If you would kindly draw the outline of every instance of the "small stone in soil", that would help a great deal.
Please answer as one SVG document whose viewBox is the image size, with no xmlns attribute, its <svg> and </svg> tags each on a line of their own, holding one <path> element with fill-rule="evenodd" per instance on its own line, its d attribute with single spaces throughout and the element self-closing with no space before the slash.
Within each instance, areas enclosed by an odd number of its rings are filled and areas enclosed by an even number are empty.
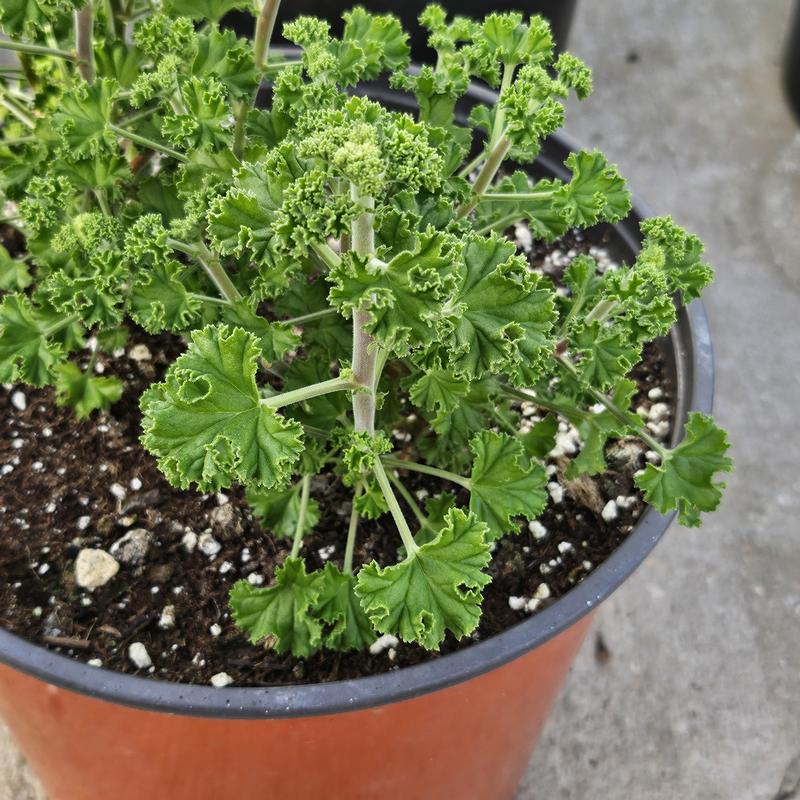
<svg viewBox="0 0 800 800">
<path fill-rule="evenodd" d="M 27 407 L 27 398 L 25 394 L 18 390 L 12 393 L 11 398 L 11 402 L 15 409 L 19 411 L 25 411 Z"/>
<path fill-rule="evenodd" d="M 398 639 L 394 636 L 390 634 L 384 634 L 377 639 L 370 645 L 369 652 L 373 655 L 378 655 L 390 648 L 396 648 L 399 643 Z"/>
<path fill-rule="evenodd" d="M 187 530 L 182 537 L 181 541 L 186 552 L 190 553 L 194 551 L 198 542 L 198 537 L 193 531 Z"/>
<path fill-rule="evenodd" d="M 545 538 L 549 534 L 545 526 L 537 520 L 532 520 L 534 521 L 529 522 L 529 529 L 530 531 L 536 539 L 541 539 Z"/>
<path fill-rule="evenodd" d="M 176 623 L 175 610 L 175 606 L 170 604 L 165 606 L 162 611 L 157 626 L 163 630 L 168 630 L 174 628 Z"/>
<path fill-rule="evenodd" d="M 139 669 L 145 669 L 152 666 L 152 661 L 148 652 L 145 646 L 142 642 L 133 642 L 128 649 L 128 656 L 131 662 Z"/>
<path fill-rule="evenodd" d="M 254 586 L 261 586 L 264 582 L 264 576 L 258 573 L 252 573 L 247 576 L 248 583 Z"/>
<path fill-rule="evenodd" d="M 210 680 L 211 685 L 217 688 L 224 688 L 230 685 L 234 682 L 233 678 L 225 672 L 219 672 L 212 676 Z"/>
<path fill-rule="evenodd" d="M 113 556 L 101 549 L 82 548 L 78 553 L 75 563 L 75 577 L 77 585 L 83 588 L 91 590 L 101 587 L 110 581 L 119 571 L 119 564 Z"/>
<path fill-rule="evenodd" d="M 604 507 L 601 513 L 602 518 L 606 522 L 611 522 L 618 517 L 618 510 L 616 502 L 613 500 L 609 500 Z"/>
<path fill-rule="evenodd" d="M 104 666 L 102 660 L 98 658 L 92 658 L 87 661 L 87 665 L 97 668 Z"/>
<path fill-rule="evenodd" d="M 217 555 L 221 551 L 222 546 L 213 536 L 210 532 L 206 531 L 197 538 L 197 545 L 202 553 L 211 558 Z"/>
<path fill-rule="evenodd" d="M 139 564 L 144 561 L 150 546 L 152 538 L 150 532 L 142 528 L 137 528 L 129 531 L 122 537 L 112 544 L 109 552 L 122 563 L 133 565 Z"/>
</svg>

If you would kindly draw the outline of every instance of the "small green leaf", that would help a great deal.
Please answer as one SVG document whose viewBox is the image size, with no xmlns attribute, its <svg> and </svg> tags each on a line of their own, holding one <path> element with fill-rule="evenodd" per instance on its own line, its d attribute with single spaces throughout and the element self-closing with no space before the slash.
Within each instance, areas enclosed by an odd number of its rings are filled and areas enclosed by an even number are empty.
<svg viewBox="0 0 800 800">
<path fill-rule="evenodd" d="M 7 291 L 21 290 L 27 288 L 32 282 L 32 278 L 27 268 L 25 261 L 11 258 L 6 248 L 0 245 L 0 290 Z"/>
<path fill-rule="evenodd" d="M 534 425 L 530 431 L 520 435 L 520 440 L 527 455 L 532 458 L 545 459 L 555 446 L 556 437 L 559 427 L 558 417 L 554 414 L 549 414 Z"/>
<path fill-rule="evenodd" d="M 469 383 L 462 378 L 457 378 L 445 369 L 433 369 L 423 373 L 410 388 L 410 398 L 414 404 L 431 411 L 435 409 L 439 412 L 449 412 L 456 408 L 469 389 Z"/>
<path fill-rule="evenodd" d="M 530 520 L 536 519 L 546 506 L 548 494 L 546 490 L 547 478 L 544 468 L 537 462 L 528 463 L 522 444 L 518 439 L 505 434 L 484 431 L 475 435 L 470 444 L 474 457 L 472 473 L 470 480 L 470 511 L 480 520 L 488 525 L 488 538 L 493 540 L 518 529 L 511 519 L 516 516 L 524 516 Z"/>
<path fill-rule="evenodd" d="M 260 523 L 275 535 L 286 537 L 292 537 L 296 533 L 301 503 L 300 498 L 301 481 L 288 489 L 279 491 L 272 491 L 256 489 L 248 487 L 246 497 Z M 310 498 L 308 504 L 301 535 L 305 536 L 318 524 L 320 517 L 320 509 L 319 504 L 314 498 Z"/>
<path fill-rule="evenodd" d="M 679 510 L 681 523 L 690 526 L 700 525 L 700 513 L 716 510 L 721 498 L 721 490 L 726 484 L 714 482 L 715 475 L 720 472 L 731 472 L 734 463 L 726 454 L 729 447 L 725 431 L 718 427 L 711 418 L 697 412 L 689 414 L 684 441 L 671 450 L 666 451 L 660 466 L 649 464 L 643 473 L 636 478 L 636 484 L 644 491 L 645 500 L 663 514 L 675 509 Z"/>
<path fill-rule="evenodd" d="M 164 330 L 177 331 L 184 331 L 189 328 L 197 316 L 201 305 L 200 301 L 188 292 L 183 282 L 185 268 L 178 261 L 158 259 L 152 266 L 145 269 L 136 269 L 131 292 L 131 315 L 135 321 L 150 333 L 159 333 Z"/>
<path fill-rule="evenodd" d="M 355 591 L 356 578 L 351 574 L 344 574 L 329 560 L 320 576 L 316 587 L 319 591 L 319 596 L 314 609 L 315 614 L 325 623 L 323 630 L 323 639 L 325 646 L 341 651 L 358 650 L 368 647 L 374 642 L 375 636 L 372 626 L 360 603 Z"/>
<path fill-rule="evenodd" d="M 397 635 L 406 642 L 416 642 L 431 650 L 438 650 L 448 629 L 458 640 L 472 632 L 478 625 L 483 587 L 492 580 L 483 570 L 490 561 L 487 525 L 458 509 L 453 509 L 447 513 L 445 526 L 433 541 L 420 547 L 416 553 L 402 562 L 383 569 L 374 561 L 359 571 L 356 586 L 356 592 L 367 615 L 377 631 Z"/>
<path fill-rule="evenodd" d="M 234 481 L 250 486 L 270 489 L 285 483 L 302 450 L 302 427 L 296 422 L 281 417 L 260 399 L 255 377 L 260 348 L 255 337 L 241 329 L 218 325 L 193 332 L 190 347 L 169 369 L 164 382 L 152 386 L 142 397 L 144 446 L 157 457 L 161 469 L 170 482 L 184 489 L 195 483 L 202 492 L 230 486 Z"/>
<path fill-rule="evenodd" d="M 265 588 L 256 588 L 244 579 L 235 583 L 230 592 L 230 603 L 237 626 L 248 634 L 253 645 L 265 639 L 272 640 L 274 650 L 278 653 L 291 652 L 294 656 L 304 658 L 309 656 L 318 649 L 321 643 L 322 627 L 319 621 L 312 616 L 312 610 L 319 597 L 318 573 L 306 573 L 304 560 L 297 558 L 287 558 L 283 565 L 275 571 L 275 585 Z"/>
<path fill-rule="evenodd" d="M 78 419 L 87 418 L 93 411 L 101 409 L 107 410 L 122 397 L 123 385 L 117 377 L 96 377 L 79 369 L 75 364 L 68 362 L 55 367 L 54 371 L 56 380 L 56 398 L 59 405 L 68 405 L 74 408 Z"/>
</svg>

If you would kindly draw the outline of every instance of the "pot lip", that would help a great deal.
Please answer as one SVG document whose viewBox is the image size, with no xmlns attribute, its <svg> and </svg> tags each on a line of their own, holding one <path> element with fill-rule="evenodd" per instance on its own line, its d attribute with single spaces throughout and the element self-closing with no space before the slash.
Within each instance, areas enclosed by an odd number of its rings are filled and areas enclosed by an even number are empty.
<svg viewBox="0 0 800 800">
<path fill-rule="evenodd" d="M 649 506 L 625 541 L 583 581 L 549 607 L 502 633 L 440 658 L 398 670 L 356 679 L 325 683 L 268 687 L 227 687 L 223 689 L 205 685 L 172 683 L 98 668 L 56 653 L 0 628 L 0 662 L 47 683 L 97 699 L 142 710 L 219 719 L 269 719 L 327 715 L 370 708 L 414 698 L 474 679 L 511 661 L 540 646 L 579 621 L 618 588 L 655 547 L 676 514 L 662 515 Z M 711 413 L 714 387 L 713 353 L 707 316 L 701 300 L 680 309 L 672 337 L 679 378 L 678 404 L 680 412 L 680 383 L 684 383 L 684 410 Z M 627 225 L 638 229 L 638 221 L 651 215 L 647 206 L 635 197 Z M 579 149 L 568 136 L 557 134 L 550 141 L 561 155 Z M 492 91 L 474 85 L 467 96 L 473 103 L 493 99 Z M 636 230 L 623 230 L 624 221 L 616 226 L 625 239 L 638 241 Z M 560 163 L 544 158 L 543 162 L 557 173 Z"/>
</svg>

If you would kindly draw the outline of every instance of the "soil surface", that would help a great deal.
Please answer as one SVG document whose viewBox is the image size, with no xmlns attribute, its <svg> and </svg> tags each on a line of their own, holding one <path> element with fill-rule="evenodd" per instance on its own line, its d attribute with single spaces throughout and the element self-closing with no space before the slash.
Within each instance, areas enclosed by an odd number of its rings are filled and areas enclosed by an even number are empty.
<svg viewBox="0 0 800 800">
<path fill-rule="evenodd" d="M 126 350 L 112 358 L 99 357 L 96 370 L 119 376 L 125 384 L 124 398 L 109 411 L 82 421 L 56 404 L 53 391 L 6 385 L 0 391 L 0 624 L 14 633 L 100 667 L 172 681 L 206 683 L 223 671 L 240 687 L 356 678 L 431 660 L 507 629 L 561 597 L 608 557 L 630 532 L 645 506 L 632 481 L 648 455 L 637 439 L 610 443 L 607 473 L 570 482 L 562 476 L 570 455 L 568 426 L 562 424 L 563 446 L 549 457 L 551 500 L 537 527 L 522 521 L 520 534 L 505 537 L 494 552 L 480 626 L 473 636 L 458 643 L 449 634 L 439 653 L 430 653 L 417 646 L 388 642 L 370 652 L 323 652 L 304 660 L 251 645 L 232 623 L 227 606 L 228 588 L 241 577 L 266 586 L 290 550 L 289 540 L 275 538 L 255 521 L 240 489 L 208 496 L 171 488 L 140 444 L 139 396 L 149 383 L 160 378 L 184 345 L 178 337 L 152 337 L 134 328 Z M 316 478 L 311 491 L 323 510 L 317 531 L 306 537 L 302 553 L 311 569 L 320 568 L 328 558 L 339 564 L 345 546 L 351 493 L 331 474 Z M 601 266 L 613 266 L 606 252 L 575 234 L 548 248 L 531 247 L 523 230 L 517 238 L 534 267 L 557 279 L 576 252 L 593 252 Z M 672 392 L 658 348 L 650 346 L 632 376 L 640 388 L 632 406 L 645 417 L 656 403 L 672 407 Z M 396 561 L 397 538 L 388 514 L 383 520 L 361 521 L 355 563 Z M 80 588 L 75 581 L 75 560 L 81 548 L 99 548 L 117 554 L 121 569 L 107 584 L 92 591 Z M 403 480 L 420 497 L 442 491 L 438 480 L 409 472 Z M 132 554 L 113 545 L 132 532 L 146 551 Z M 143 645 L 148 658 L 135 664 L 129 647 Z M 666 412 L 658 436 L 667 439 L 671 426 Z"/>
</svg>

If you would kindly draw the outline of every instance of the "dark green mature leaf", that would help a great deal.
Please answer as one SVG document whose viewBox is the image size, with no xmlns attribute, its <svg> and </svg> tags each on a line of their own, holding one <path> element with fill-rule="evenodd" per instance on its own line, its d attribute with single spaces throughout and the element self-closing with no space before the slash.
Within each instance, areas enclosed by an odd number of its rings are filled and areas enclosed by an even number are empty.
<svg viewBox="0 0 800 800">
<path fill-rule="evenodd" d="M 643 473 L 636 478 L 636 483 L 642 490 L 647 501 L 663 514 L 675 509 L 679 510 L 681 523 L 688 526 L 699 526 L 701 512 L 715 511 L 721 499 L 721 491 L 725 484 L 714 480 L 717 473 L 731 471 L 734 463 L 726 454 L 729 447 L 726 433 L 709 417 L 693 411 L 689 416 L 684 440 L 671 450 L 665 452 L 661 466 L 649 464 Z"/>
<path fill-rule="evenodd" d="M 421 546 L 419 550 L 404 561 L 383 569 L 374 561 L 361 569 L 357 577 L 356 592 L 367 615 L 377 631 L 397 635 L 406 642 L 416 642 L 431 650 L 438 650 L 447 630 L 460 639 L 472 632 L 478 625 L 483 587 L 492 580 L 483 570 L 490 561 L 487 525 L 458 509 L 453 509 L 447 514 L 445 526 L 433 541 Z"/>
<path fill-rule="evenodd" d="M 229 12 L 236 9 L 251 10 L 253 6 L 251 0 L 166 0 L 164 6 L 166 11 L 173 16 L 186 16 L 200 20 L 217 22 Z"/>
<path fill-rule="evenodd" d="M 521 442 L 507 434 L 484 431 L 473 437 L 470 445 L 474 458 L 472 473 L 470 479 L 470 511 L 480 520 L 488 525 L 489 530 L 487 538 L 494 540 L 508 533 L 518 531 L 518 526 L 511 521 L 514 516 L 524 516 L 528 519 L 535 519 L 545 508 L 548 496 L 546 491 L 547 477 L 544 469 L 538 461 L 529 462 Z"/>
<path fill-rule="evenodd" d="M 345 316 L 349 316 L 356 310 L 366 310 L 372 318 L 366 329 L 379 341 L 402 355 L 413 349 L 429 347 L 435 334 L 434 321 L 441 316 L 444 302 L 449 298 L 454 285 L 448 274 L 452 261 L 445 236 L 437 232 L 429 232 L 420 236 L 417 248 L 400 253 L 387 264 L 353 256 L 343 260 L 341 266 L 332 272 L 329 278 L 333 284 L 329 299 Z"/>
<path fill-rule="evenodd" d="M 641 348 L 638 344 L 632 345 L 622 332 L 595 323 L 581 329 L 573 338 L 573 348 L 581 354 L 581 360 L 578 366 L 580 377 L 587 384 L 601 390 L 606 390 L 625 376 L 640 358 Z"/>
<path fill-rule="evenodd" d="M 423 373 L 411 387 L 409 395 L 412 401 L 416 405 L 431 411 L 435 410 L 446 413 L 451 411 L 457 407 L 460 401 L 467 393 L 469 389 L 469 383 L 462 378 L 458 378 L 445 369 L 433 369 Z"/>
<path fill-rule="evenodd" d="M 6 248 L 0 245 L 0 290 L 7 291 L 12 291 L 25 289 L 33 282 L 24 260 L 19 260 L 11 258 Z"/>
<path fill-rule="evenodd" d="M 520 440 L 527 455 L 532 458 L 543 459 L 555 448 L 556 437 L 559 427 L 558 417 L 554 414 L 549 414 L 533 426 L 531 430 L 520 435 Z"/>
<path fill-rule="evenodd" d="M 448 331 L 444 339 L 448 360 L 456 375 L 477 379 L 487 373 L 507 373 L 517 382 L 536 383 L 541 377 L 545 362 L 552 348 L 551 332 L 555 319 L 554 294 L 549 285 L 530 272 L 526 260 L 516 255 L 515 244 L 494 234 L 487 238 L 472 236 L 466 244 L 461 262 L 457 265 L 458 288 L 449 306 Z"/>
<path fill-rule="evenodd" d="M 269 363 L 282 360 L 288 351 L 297 349 L 300 344 L 300 336 L 286 326 L 276 322 L 272 322 L 257 314 L 243 301 L 223 306 L 222 314 L 223 320 L 232 326 L 237 326 L 246 330 L 258 338 L 262 357 Z"/>
<path fill-rule="evenodd" d="M 267 638 L 277 653 L 291 652 L 296 657 L 308 657 L 320 646 L 322 638 L 322 625 L 312 614 L 312 610 L 319 597 L 318 573 L 306 573 L 304 560 L 297 558 L 287 558 L 283 565 L 275 571 L 275 585 L 267 588 L 256 588 L 244 579 L 235 583 L 230 592 L 230 603 L 237 626 L 248 634 L 253 645 Z"/>
<path fill-rule="evenodd" d="M 51 383 L 53 367 L 63 360 L 63 348 L 48 335 L 48 320 L 39 310 L 34 308 L 27 296 L 17 293 L 6 295 L 0 304 L 0 382 L 8 382 L 22 381 L 38 387 Z"/>
<path fill-rule="evenodd" d="M 292 466 L 302 451 L 302 428 L 298 423 L 281 417 L 260 399 L 255 379 L 260 347 L 255 337 L 241 329 L 218 325 L 193 332 L 189 350 L 175 361 L 162 383 L 154 384 L 142 397 L 144 446 L 158 458 L 159 466 L 170 482 L 184 489 L 196 484 L 201 491 L 216 490 L 237 481 L 248 486 L 271 488 L 286 483 Z"/>
<path fill-rule="evenodd" d="M 316 586 L 319 591 L 319 597 L 313 611 L 325 624 L 323 630 L 323 639 L 325 646 L 342 651 L 355 650 L 366 648 L 374 642 L 375 636 L 372 626 L 360 603 L 355 591 L 356 579 L 352 574 L 343 573 L 332 562 L 327 562 Z"/>
<path fill-rule="evenodd" d="M 108 127 L 112 114 L 112 104 L 118 90 L 116 82 L 110 79 L 102 79 L 90 84 L 81 82 L 62 96 L 60 110 L 53 115 L 53 122 L 69 152 L 76 157 L 96 156 L 102 151 L 116 150 L 116 135 Z"/>
<path fill-rule="evenodd" d="M 77 419 L 87 418 L 93 411 L 101 409 L 107 410 L 122 397 L 123 383 L 117 377 L 95 377 L 88 372 L 84 372 L 71 362 L 56 365 L 54 369 L 56 381 L 56 398 L 59 405 L 68 405 L 74 408 Z"/>
</svg>

